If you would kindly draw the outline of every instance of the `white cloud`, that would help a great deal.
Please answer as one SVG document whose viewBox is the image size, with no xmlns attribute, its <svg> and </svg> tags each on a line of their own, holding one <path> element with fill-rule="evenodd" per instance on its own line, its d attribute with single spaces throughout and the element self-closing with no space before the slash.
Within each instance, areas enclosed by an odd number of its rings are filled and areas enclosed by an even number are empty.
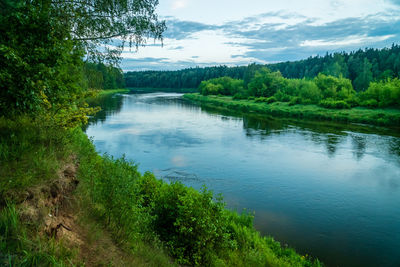
<svg viewBox="0 0 400 267">
<path fill-rule="evenodd" d="M 353 36 L 349 36 L 341 40 L 334 40 L 330 41 L 324 40 L 306 40 L 301 43 L 300 44 L 301 47 L 313 47 L 334 46 L 338 46 L 361 45 L 370 42 L 377 42 L 386 40 L 390 38 L 395 37 L 395 35 L 387 35 L 383 36 L 371 37 L 365 35 L 359 36 L 360 35 L 357 35 Z"/>
<path fill-rule="evenodd" d="M 174 10 L 183 8 L 187 6 L 188 2 L 187 0 L 174 0 L 172 3 L 172 9 Z"/>
</svg>

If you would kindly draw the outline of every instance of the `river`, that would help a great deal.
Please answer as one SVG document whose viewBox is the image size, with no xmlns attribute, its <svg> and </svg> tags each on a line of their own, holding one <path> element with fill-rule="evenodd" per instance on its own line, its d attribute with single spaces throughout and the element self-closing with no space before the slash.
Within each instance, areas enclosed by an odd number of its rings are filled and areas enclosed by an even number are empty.
<svg viewBox="0 0 400 267">
<path fill-rule="evenodd" d="M 287 244 L 303 254 L 311 254 L 330 266 L 400 266 L 400 133 L 396 130 L 360 125 L 335 124 L 328 122 L 310 122 L 222 112 L 205 108 L 185 102 L 179 93 L 154 93 L 106 96 L 97 101 L 104 109 L 90 123 L 85 133 L 92 138 L 97 150 L 118 157 L 123 155 L 139 164 L 140 172 L 151 171 L 158 177 L 168 181 L 178 181 L 198 189 L 205 185 L 216 194 L 222 193 L 228 208 L 240 211 L 244 209 L 255 214 L 255 227 L 263 234 L 272 236 L 283 244 Z"/>
</svg>

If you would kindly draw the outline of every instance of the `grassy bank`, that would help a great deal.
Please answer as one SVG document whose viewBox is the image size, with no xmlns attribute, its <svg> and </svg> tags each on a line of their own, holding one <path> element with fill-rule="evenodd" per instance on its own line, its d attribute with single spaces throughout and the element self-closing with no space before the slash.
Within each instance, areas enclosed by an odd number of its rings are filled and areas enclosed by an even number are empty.
<svg viewBox="0 0 400 267">
<path fill-rule="evenodd" d="M 101 90 L 99 93 L 100 96 L 108 95 L 118 93 L 128 93 L 132 90 L 125 88 L 121 88 L 123 89 L 115 89 L 105 90 Z"/>
<path fill-rule="evenodd" d="M 216 108 L 232 110 L 242 112 L 250 112 L 275 116 L 319 120 L 323 120 L 350 123 L 361 123 L 385 126 L 392 126 L 396 127 L 400 126 L 400 110 L 396 109 L 371 109 L 358 107 L 349 109 L 329 109 L 314 105 L 289 105 L 289 103 L 279 102 L 269 103 L 259 103 L 253 100 L 233 100 L 232 97 L 226 96 L 205 96 L 198 94 L 185 94 L 184 98 L 204 105 Z"/>
<path fill-rule="evenodd" d="M 172 266 L 180 264 L 187 265 L 216 266 L 320 266 L 320 262 L 297 254 L 294 250 L 282 246 L 270 237 L 263 237 L 253 228 L 253 217 L 249 214 L 239 214 L 226 209 L 222 199 L 214 197 L 212 193 L 206 189 L 199 191 L 177 182 L 168 183 L 158 179 L 151 173 L 140 174 L 135 164 L 123 158 L 115 159 L 106 155 L 102 156 L 96 152 L 94 146 L 80 128 L 65 130 L 52 127 L 39 118 L 33 121 L 26 118 L 10 119 L 0 118 L 1 141 L 0 145 L 1 169 L 0 178 L 2 203 L 0 207 L 0 264 L 36 266 L 43 263 L 56 266 L 88 264 L 87 260 L 96 260 L 85 258 L 84 251 L 93 247 L 115 246 L 115 249 L 99 249 L 95 254 L 104 261 L 102 253 L 114 255 L 105 264 L 132 264 L 132 258 L 137 266 Z M 52 191 L 53 185 L 57 183 L 63 166 L 75 166 L 76 172 L 73 176 L 80 182 L 71 195 L 62 196 L 72 201 L 68 204 L 68 217 L 75 218 L 74 227 L 68 222 L 66 238 L 45 234 L 46 218 L 62 209 L 58 203 L 55 207 L 40 205 L 42 217 L 29 215 L 35 206 L 26 206 L 31 202 L 40 203 L 59 194 Z M 75 233 L 81 241 L 73 246 L 67 237 Z M 103 237 L 108 233 L 112 241 L 105 242 Z"/>
</svg>

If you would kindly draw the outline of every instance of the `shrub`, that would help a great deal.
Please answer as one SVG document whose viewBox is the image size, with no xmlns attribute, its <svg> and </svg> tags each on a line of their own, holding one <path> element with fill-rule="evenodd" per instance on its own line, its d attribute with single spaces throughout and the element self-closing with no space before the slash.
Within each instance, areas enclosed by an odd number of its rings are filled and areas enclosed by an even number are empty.
<svg viewBox="0 0 400 267">
<path fill-rule="evenodd" d="M 389 79 L 385 81 L 376 82 L 372 82 L 368 88 L 365 92 L 361 94 L 361 97 L 364 101 L 365 106 L 372 107 L 376 107 L 377 106 L 382 107 L 395 106 L 400 107 L 400 80 L 396 78 L 392 80 Z M 378 104 L 375 106 L 375 102 L 371 101 L 372 102 L 365 102 L 369 100 L 376 100 Z"/>
<path fill-rule="evenodd" d="M 260 96 L 269 97 L 274 95 L 280 88 L 285 87 L 286 80 L 279 71 L 273 72 L 267 68 L 262 68 L 256 72 L 254 76 L 248 84 L 248 88 L 251 93 L 256 96 Z"/>
<path fill-rule="evenodd" d="M 289 106 L 293 106 L 294 105 L 299 104 L 301 103 L 301 99 L 298 97 L 292 97 L 290 101 L 289 102 Z"/>
<path fill-rule="evenodd" d="M 360 102 L 360 106 L 371 108 L 375 108 L 378 107 L 378 101 L 374 99 L 367 99 L 369 100 L 365 100 Z"/>
<path fill-rule="evenodd" d="M 317 103 L 321 100 L 322 96 L 321 91 L 313 81 L 304 80 L 300 80 L 299 95 L 299 97 L 304 101 L 302 101 L 305 105 L 305 103 L 309 104 L 313 103 Z"/>
<path fill-rule="evenodd" d="M 269 104 L 272 103 L 277 102 L 277 100 L 274 96 L 270 96 L 272 97 L 267 98 L 266 102 Z"/>
<path fill-rule="evenodd" d="M 290 95 L 285 93 L 280 90 L 278 90 L 278 92 L 274 95 L 277 100 L 281 102 L 289 102 L 291 100 L 291 96 Z"/>
<path fill-rule="evenodd" d="M 255 97 L 255 102 L 259 102 L 257 103 L 262 102 L 267 102 L 268 100 L 268 98 L 264 97 L 257 97 L 256 99 Z"/>
<path fill-rule="evenodd" d="M 335 109 L 346 109 L 350 108 L 350 106 L 346 101 L 340 100 L 327 99 L 319 102 L 319 105 L 326 108 Z"/>
<path fill-rule="evenodd" d="M 221 78 L 216 78 L 205 81 L 202 81 L 199 86 L 199 90 L 201 94 L 206 95 L 212 94 L 215 95 L 221 94 L 222 95 L 233 95 L 240 92 L 244 90 L 243 84 L 243 80 L 234 79 L 229 77 L 219 77 Z"/>
<path fill-rule="evenodd" d="M 359 105 L 359 101 L 358 97 L 354 96 L 356 95 L 352 95 L 348 98 L 344 100 L 352 107 L 360 106 Z"/>
<path fill-rule="evenodd" d="M 321 91 L 323 95 L 324 98 L 331 98 L 336 99 L 338 98 L 343 100 L 344 99 L 355 93 L 355 92 L 352 85 L 350 80 L 342 77 L 337 78 L 337 77 L 326 75 L 320 73 L 317 77 L 313 78 L 315 83 Z"/>
<path fill-rule="evenodd" d="M 237 93 L 233 96 L 233 100 L 237 100 L 246 99 L 248 98 L 248 95 L 243 93 Z"/>
</svg>

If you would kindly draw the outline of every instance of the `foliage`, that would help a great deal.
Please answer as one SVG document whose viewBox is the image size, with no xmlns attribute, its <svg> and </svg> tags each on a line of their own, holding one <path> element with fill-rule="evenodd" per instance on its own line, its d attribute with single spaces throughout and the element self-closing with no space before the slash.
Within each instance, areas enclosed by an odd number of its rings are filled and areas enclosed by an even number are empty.
<svg viewBox="0 0 400 267">
<path fill-rule="evenodd" d="M 377 108 L 378 106 L 378 101 L 375 99 L 368 99 L 360 102 L 360 106 L 371 108 Z"/>
<path fill-rule="evenodd" d="M 175 71 L 142 71 L 128 72 L 124 74 L 127 87 L 134 88 L 173 88 L 177 89 L 184 88 L 198 88 L 201 82 L 215 78 L 224 77 L 230 77 L 234 79 L 242 79 L 245 71 L 248 67 L 238 67 L 216 66 L 215 67 L 199 68 L 191 68 Z"/>
<path fill-rule="evenodd" d="M 296 104 L 301 104 L 301 98 L 300 98 L 296 96 L 294 96 L 294 98 L 293 96 L 289 102 L 289 106 L 298 105 Z"/>
<path fill-rule="evenodd" d="M 327 54 L 323 56 L 315 56 L 302 60 L 290 62 L 286 62 L 264 65 L 251 64 L 247 66 L 233 67 L 222 66 L 199 68 L 192 68 L 175 71 L 139 71 L 129 72 L 125 74 L 126 81 L 128 87 L 184 88 L 197 88 L 202 81 L 220 77 L 226 76 L 236 79 L 243 79 L 244 83 L 244 88 L 247 88 L 249 83 L 256 73 L 264 67 L 268 68 L 273 72 L 279 71 L 283 77 L 293 79 L 312 79 L 321 73 L 327 76 L 342 77 L 350 80 L 354 89 L 358 92 L 365 91 L 368 87 L 370 81 L 379 81 L 400 76 L 400 46 L 393 44 L 390 48 L 377 49 L 369 48 L 348 53 L 344 52 L 340 53 Z"/>
<path fill-rule="evenodd" d="M 155 10 L 158 0 L 127 0 L 105 1 L 84 0 L 60 1 L 48 0 L 42 1 L 36 0 L 32 1 L 26 0 L 20 1 L 10 0 L 1 2 L 0 34 L 0 115 L 13 116 L 28 114 L 33 117 L 40 114 L 56 121 L 58 125 L 68 128 L 72 128 L 87 121 L 87 115 L 94 114 L 96 110 L 88 107 L 84 100 L 90 93 L 85 88 L 109 89 L 107 88 L 123 87 L 123 76 L 119 69 L 99 64 L 83 63 L 83 59 L 94 61 L 107 61 L 113 63 L 117 62 L 122 48 L 127 40 L 132 45 L 138 46 L 145 43 L 145 38 L 152 37 L 159 40 L 165 28 L 165 23 L 158 20 Z M 112 43 L 119 49 L 108 49 L 106 44 L 110 44 L 115 37 L 119 38 L 118 44 Z"/>
<path fill-rule="evenodd" d="M 15 205 L 10 203 L 8 203 L 0 212 L 0 265 L 7 266 L 67 266 L 68 259 L 72 257 L 71 253 L 70 253 L 60 245 L 55 247 L 52 240 L 44 240 L 37 235 L 32 241 L 28 236 L 26 226 L 21 222 L 19 214 Z"/>
<path fill-rule="evenodd" d="M 20 190 L 29 186 L 33 186 L 39 183 L 53 178 L 64 158 L 71 153 L 72 148 L 69 139 L 71 135 L 69 130 L 60 129 L 60 127 L 52 124 L 40 117 L 33 120 L 29 117 L 26 116 L 12 119 L 0 118 L 0 204 L 8 197 L 6 193 L 18 192 Z"/>
<path fill-rule="evenodd" d="M 340 100 L 336 100 L 330 98 L 320 101 L 319 105 L 326 108 L 337 109 L 347 109 L 351 107 L 346 101 Z"/>
<path fill-rule="evenodd" d="M 98 62 L 106 61 L 111 62 L 117 62 L 124 46 L 127 42 L 130 47 L 135 46 L 136 48 L 141 45 L 146 43 L 146 38 L 162 39 L 162 33 L 166 30 L 165 21 L 159 21 L 158 16 L 155 11 L 158 4 L 158 0 L 115 0 L 111 1 L 105 0 L 46 0 L 45 3 L 49 8 L 50 16 L 50 21 L 58 21 L 69 33 L 68 39 L 77 42 L 84 50 L 89 61 Z"/>
<path fill-rule="evenodd" d="M 397 79 L 389 79 L 385 81 L 376 82 L 372 82 L 366 91 L 362 93 L 360 97 L 362 100 L 361 105 L 365 106 L 374 107 L 378 106 L 381 107 L 386 107 L 391 106 L 396 107 L 400 107 L 400 80 L 396 78 Z"/>
<path fill-rule="evenodd" d="M 324 108 L 316 105 L 298 105 L 294 103 L 300 103 L 301 99 L 294 97 L 293 106 L 289 103 L 276 102 L 271 104 L 257 103 L 253 100 L 235 100 L 230 97 L 203 96 L 198 94 L 185 94 L 184 98 L 191 101 L 201 103 L 202 105 L 224 110 L 233 110 L 239 112 L 248 112 L 276 116 L 298 118 L 318 120 L 323 120 L 343 122 L 349 122 L 370 124 L 377 125 L 396 126 L 400 126 L 400 113 L 398 109 L 368 109 L 359 107 L 350 109 L 341 110 Z"/>
<path fill-rule="evenodd" d="M 222 78 L 217 78 L 211 79 L 207 81 L 202 81 L 199 86 L 199 91 L 204 95 L 219 95 L 217 94 L 226 95 L 234 95 L 237 93 L 243 93 L 244 91 L 243 84 L 243 80 L 233 79 L 229 77 L 220 77 Z"/>
<path fill-rule="evenodd" d="M 270 97 L 274 95 L 279 89 L 285 86 L 285 80 L 279 72 L 271 72 L 268 68 L 263 68 L 255 72 L 254 77 L 250 81 L 248 85 L 248 89 L 253 95 L 257 97 L 261 96 L 266 97 Z"/>
<path fill-rule="evenodd" d="M 315 83 L 321 91 L 323 95 L 324 98 L 328 98 L 339 99 L 343 100 L 350 97 L 350 96 L 355 94 L 356 93 L 353 88 L 350 80 L 340 77 L 339 78 L 331 76 L 327 76 L 323 74 L 320 74 L 314 79 Z"/>
<path fill-rule="evenodd" d="M 109 65 L 105 65 L 102 63 L 98 63 L 98 64 L 86 62 L 84 65 L 84 72 L 85 84 L 87 88 L 94 89 L 108 89 L 125 88 L 125 82 L 122 71 L 118 68 Z"/>
<path fill-rule="evenodd" d="M 272 96 L 268 98 L 264 97 L 261 97 L 255 98 L 255 102 L 261 102 L 268 103 L 268 104 L 276 102 L 277 100 L 275 96 Z"/>
<path fill-rule="evenodd" d="M 24 1 L 18 2 L 10 1 L 14 5 L 8 4 L 0 17 L 0 71 L 0 114 L 8 114 L 33 113 L 44 109 L 55 111 L 70 103 L 73 98 L 81 93 L 81 85 L 75 81 L 80 80 L 81 70 L 81 59 L 83 55 L 82 49 L 66 37 L 70 34 L 59 22 L 51 19 L 51 8 L 44 3 L 34 2 L 34 4 L 29 4 Z"/>
</svg>

